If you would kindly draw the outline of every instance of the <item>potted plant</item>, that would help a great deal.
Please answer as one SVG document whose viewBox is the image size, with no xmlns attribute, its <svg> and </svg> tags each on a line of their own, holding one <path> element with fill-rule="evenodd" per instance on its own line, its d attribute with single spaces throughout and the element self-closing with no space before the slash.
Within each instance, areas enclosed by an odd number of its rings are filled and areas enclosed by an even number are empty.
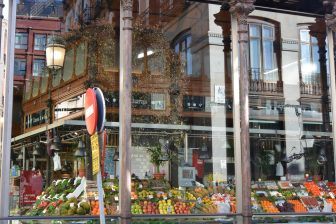
<svg viewBox="0 0 336 224">
<path fill-rule="evenodd" d="M 146 149 L 150 156 L 150 162 L 154 165 L 155 169 L 155 171 L 153 175 L 155 179 L 163 179 L 165 174 L 160 172 L 160 166 L 161 166 L 166 162 L 169 160 L 169 156 L 168 153 L 164 152 L 161 150 L 161 146 L 157 145 Z"/>
</svg>

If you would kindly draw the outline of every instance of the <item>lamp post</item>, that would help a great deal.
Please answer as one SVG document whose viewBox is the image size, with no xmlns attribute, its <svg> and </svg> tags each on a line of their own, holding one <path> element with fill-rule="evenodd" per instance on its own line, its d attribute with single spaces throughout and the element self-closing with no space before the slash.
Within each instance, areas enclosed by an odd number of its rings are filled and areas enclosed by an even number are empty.
<svg viewBox="0 0 336 224">
<path fill-rule="evenodd" d="M 46 65 L 50 70 L 55 72 L 56 71 L 59 69 L 63 68 L 64 61 L 65 55 L 65 43 L 63 38 L 62 37 L 53 35 L 48 41 L 48 43 L 46 49 Z"/>
<path fill-rule="evenodd" d="M 48 88 L 49 94 L 47 102 L 47 106 L 49 111 L 48 120 L 48 124 L 52 124 L 52 99 L 51 95 L 52 81 L 53 79 L 56 75 L 58 70 L 62 68 L 63 68 L 65 55 L 65 42 L 62 37 L 56 35 L 52 35 L 52 36 L 48 41 L 46 49 L 46 65 L 49 70 L 52 77 L 49 77 L 48 84 Z M 51 168 L 50 163 L 50 157 L 48 157 L 48 178 L 47 182 L 49 182 L 51 174 L 50 171 Z M 48 144 L 48 148 L 47 151 L 51 151 L 51 147 L 55 148 L 55 144 L 51 145 L 52 144 Z M 50 134 L 47 130 L 47 142 L 51 142 L 50 139 Z"/>
</svg>

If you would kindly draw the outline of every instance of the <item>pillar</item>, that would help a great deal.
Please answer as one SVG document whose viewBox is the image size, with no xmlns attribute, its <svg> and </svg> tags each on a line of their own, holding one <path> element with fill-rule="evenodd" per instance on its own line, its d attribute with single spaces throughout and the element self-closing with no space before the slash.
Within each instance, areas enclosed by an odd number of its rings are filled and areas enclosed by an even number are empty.
<svg viewBox="0 0 336 224">
<path fill-rule="evenodd" d="M 335 0 L 329 0 L 330 4 L 332 3 L 333 7 L 332 14 L 327 14 L 326 16 L 327 34 L 328 50 L 330 63 L 330 76 L 331 100 L 332 122 L 332 128 L 333 148 L 333 153 L 334 166 L 336 166 L 336 112 L 336 86 L 335 73 L 335 69 L 334 38 L 334 32 L 336 32 L 336 4 Z M 336 179 L 336 175 L 334 178 Z M 333 168 L 336 169 L 336 167 Z"/>
<path fill-rule="evenodd" d="M 129 219 L 131 216 L 131 109 L 132 73 L 132 12 L 133 0 L 120 0 L 120 7 L 120 73 L 120 98 L 122 102 L 119 107 L 119 136 L 120 166 L 119 195 L 120 215 L 122 219 Z"/>
<path fill-rule="evenodd" d="M 243 223 L 252 223 L 251 198 L 251 169 L 250 152 L 249 119 L 249 74 L 248 70 L 249 64 L 248 60 L 249 56 L 249 51 L 248 53 L 249 46 L 248 25 L 247 20 L 248 16 L 254 9 L 254 0 L 231 0 L 229 3 L 230 7 L 230 11 L 234 20 L 237 20 L 238 44 L 240 46 L 232 46 L 239 48 L 239 93 L 240 107 L 239 112 L 241 121 L 240 124 L 241 153 L 240 164 L 241 168 L 240 170 L 236 170 L 236 175 L 240 175 L 242 179 L 241 197 L 242 203 L 242 209 Z M 235 127 L 235 131 L 240 130 Z M 241 174 L 237 174 L 238 171 Z"/>
</svg>

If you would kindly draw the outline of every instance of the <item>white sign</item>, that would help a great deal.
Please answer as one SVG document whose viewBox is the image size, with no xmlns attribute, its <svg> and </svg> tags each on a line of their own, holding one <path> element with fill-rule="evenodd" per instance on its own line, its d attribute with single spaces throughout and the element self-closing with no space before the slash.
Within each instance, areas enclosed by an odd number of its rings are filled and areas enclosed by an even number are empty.
<svg viewBox="0 0 336 224">
<path fill-rule="evenodd" d="M 214 93 L 215 97 L 215 103 L 221 104 L 225 104 L 225 86 L 221 85 L 215 85 L 215 95 Z"/>
</svg>

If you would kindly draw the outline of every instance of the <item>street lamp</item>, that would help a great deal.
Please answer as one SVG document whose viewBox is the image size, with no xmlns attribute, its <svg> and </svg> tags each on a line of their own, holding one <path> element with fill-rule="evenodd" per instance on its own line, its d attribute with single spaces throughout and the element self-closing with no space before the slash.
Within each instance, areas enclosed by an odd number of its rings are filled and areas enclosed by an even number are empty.
<svg viewBox="0 0 336 224">
<path fill-rule="evenodd" d="M 63 38 L 59 36 L 55 36 L 53 35 L 48 41 L 48 43 L 46 49 L 46 66 L 50 69 L 55 71 L 63 67 L 65 55 L 65 43 Z"/>
</svg>

